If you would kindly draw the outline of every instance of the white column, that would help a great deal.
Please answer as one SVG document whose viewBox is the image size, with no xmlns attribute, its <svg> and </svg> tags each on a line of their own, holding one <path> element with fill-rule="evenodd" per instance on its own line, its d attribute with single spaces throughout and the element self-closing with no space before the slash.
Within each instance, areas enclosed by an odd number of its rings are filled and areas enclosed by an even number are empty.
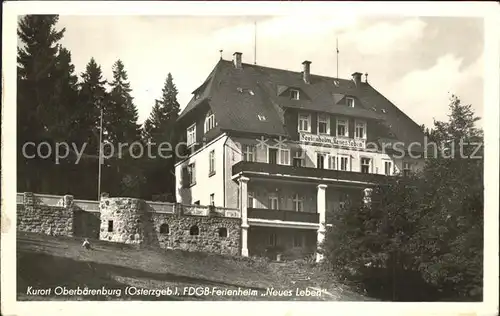
<svg viewBox="0 0 500 316">
<path fill-rule="evenodd" d="M 317 246 L 319 250 L 324 240 L 326 231 L 326 191 L 327 185 L 323 184 L 317 185 L 317 211 L 319 214 L 319 228 L 317 232 Z M 317 252 L 316 257 L 316 262 L 323 260 L 323 255 Z"/>
<path fill-rule="evenodd" d="M 248 220 L 248 190 L 247 186 L 248 184 L 249 178 L 245 177 L 240 177 L 239 180 L 240 189 L 240 193 L 239 200 L 240 198 L 241 216 L 241 255 L 248 258 L 248 227 L 249 229 Z"/>
</svg>

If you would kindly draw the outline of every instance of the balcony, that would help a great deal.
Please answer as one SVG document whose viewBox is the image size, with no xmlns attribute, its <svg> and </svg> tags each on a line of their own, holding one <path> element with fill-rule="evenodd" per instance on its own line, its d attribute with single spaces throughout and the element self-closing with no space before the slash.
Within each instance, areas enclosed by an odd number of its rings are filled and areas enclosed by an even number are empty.
<svg viewBox="0 0 500 316">
<path fill-rule="evenodd" d="M 319 214 L 317 213 L 302 212 L 283 210 L 264 209 L 256 208 L 248 208 L 248 218 L 285 221 L 294 222 L 319 223 Z"/>
<path fill-rule="evenodd" d="M 304 181 L 308 180 L 317 181 L 318 179 L 327 180 L 352 182 L 367 183 L 378 183 L 383 182 L 386 177 L 385 175 L 375 174 L 371 174 L 356 172 L 322 169 L 306 167 L 298 167 L 287 165 L 282 165 L 245 161 L 241 161 L 232 166 L 232 174 L 235 175 L 240 173 L 247 174 L 258 174 L 267 176 L 292 177 L 303 179 Z"/>
</svg>

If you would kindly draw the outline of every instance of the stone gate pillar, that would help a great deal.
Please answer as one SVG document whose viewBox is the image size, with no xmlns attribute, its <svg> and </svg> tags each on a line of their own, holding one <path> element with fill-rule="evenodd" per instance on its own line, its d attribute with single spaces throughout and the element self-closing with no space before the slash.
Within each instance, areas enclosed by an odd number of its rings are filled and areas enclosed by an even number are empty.
<svg viewBox="0 0 500 316">
<path fill-rule="evenodd" d="M 319 228 L 317 232 L 317 244 L 318 250 L 321 250 L 321 246 L 324 240 L 326 231 L 326 191 L 327 185 L 323 184 L 319 184 L 317 187 L 317 211 L 319 214 Z M 323 255 L 318 251 L 316 254 L 316 262 L 319 262 L 323 260 Z"/>
<path fill-rule="evenodd" d="M 241 216 L 241 255 L 248 258 L 248 231 L 249 227 L 248 222 L 248 184 L 249 178 L 245 177 L 240 177 L 239 180 L 240 189 L 240 193 L 239 200 L 240 198 Z"/>
</svg>

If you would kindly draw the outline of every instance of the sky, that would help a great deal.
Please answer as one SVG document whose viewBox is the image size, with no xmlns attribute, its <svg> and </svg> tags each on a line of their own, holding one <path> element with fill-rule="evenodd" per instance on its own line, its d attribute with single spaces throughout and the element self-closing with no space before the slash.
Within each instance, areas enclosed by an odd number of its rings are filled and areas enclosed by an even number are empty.
<svg viewBox="0 0 500 316">
<path fill-rule="evenodd" d="M 57 27 L 67 29 L 61 44 L 70 50 L 77 74 L 83 72 L 90 58 L 94 57 L 101 66 L 105 77 L 111 81 L 111 66 L 118 58 L 123 61 L 130 81 L 141 124 L 148 116 L 155 100 L 159 98 L 166 76 L 170 72 L 179 91 L 178 99 L 182 109 L 190 101 L 193 91 L 204 81 L 219 59 L 221 49 L 223 59 L 232 59 L 232 54 L 237 51 L 243 53 L 243 62 L 284 69 L 301 72 L 304 59 L 311 61 L 311 74 L 336 76 L 336 39 L 339 45 L 338 66 L 339 77 L 349 78 L 353 72 L 368 73 L 369 83 L 417 123 L 432 126 L 434 120 L 446 120 L 450 95 L 455 93 L 465 104 L 471 104 L 478 117 L 483 116 L 483 51 L 484 47 L 483 20 L 479 18 L 447 17 L 319 16 L 185 16 L 61 16 Z M 254 53 L 256 38 L 256 57 Z"/>
</svg>

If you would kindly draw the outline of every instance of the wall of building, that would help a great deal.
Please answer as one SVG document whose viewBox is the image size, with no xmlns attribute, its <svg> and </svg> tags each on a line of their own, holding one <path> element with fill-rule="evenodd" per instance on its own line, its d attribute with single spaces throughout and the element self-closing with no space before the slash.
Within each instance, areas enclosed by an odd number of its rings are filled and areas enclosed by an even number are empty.
<svg viewBox="0 0 500 316">
<path fill-rule="evenodd" d="M 232 179 L 232 166 L 241 160 L 241 149 L 239 145 L 233 139 L 228 137 L 225 148 L 225 164 L 224 168 L 226 169 L 224 182 L 226 207 L 239 208 L 239 183 Z"/>
<path fill-rule="evenodd" d="M 296 183 L 298 184 L 280 183 L 278 187 L 276 182 L 262 181 L 251 179 L 248 184 L 248 192 L 254 196 L 254 208 L 270 208 L 270 196 L 277 196 L 279 203 L 279 209 L 284 210 L 290 210 L 295 211 L 295 205 L 293 201 L 295 194 L 299 194 L 303 201 L 303 212 L 309 212 L 316 213 L 317 207 L 317 187 L 313 184 L 304 184 Z"/>
<path fill-rule="evenodd" d="M 392 164 L 391 174 L 402 172 L 403 165 L 403 161 L 409 161 L 415 170 L 423 168 L 424 163 L 424 159 L 414 159 L 409 157 L 401 158 L 392 154 L 373 151 L 370 151 L 370 147 L 365 150 L 346 149 L 327 145 L 323 146 L 312 144 L 293 142 L 288 142 L 285 147 L 290 149 L 290 165 L 293 165 L 293 158 L 297 152 L 301 151 L 304 163 L 304 167 L 313 168 L 317 168 L 317 153 L 320 152 L 328 155 L 335 156 L 343 155 L 349 157 L 349 162 L 348 171 L 357 172 L 361 172 L 361 158 L 371 158 L 371 168 L 370 173 L 379 174 L 385 174 L 385 162 L 389 160 Z M 246 145 L 256 145 L 254 162 L 268 163 L 268 150 L 267 146 L 257 146 L 259 143 L 257 139 L 249 138 L 232 138 L 238 151 L 234 151 L 235 159 L 233 164 L 243 160 L 243 151 Z M 266 144 L 272 146 L 276 146 L 276 141 L 273 139 L 269 139 Z M 328 162 L 325 160 L 325 168 L 328 168 Z"/>
<path fill-rule="evenodd" d="M 224 156 L 224 144 L 227 138 L 225 135 L 216 139 L 181 163 L 177 164 L 175 168 L 177 201 L 183 204 L 193 204 L 199 201 L 200 205 L 210 205 L 210 195 L 214 193 L 214 198 L 215 206 L 224 206 L 224 176 L 225 168 L 223 156 Z M 195 163 L 195 176 L 196 180 L 195 184 L 188 187 L 183 187 L 183 168 L 187 167 L 191 163 Z M 213 149 L 215 152 L 215 173 L 209 174 L 209 154 Z"/>
</svg>

